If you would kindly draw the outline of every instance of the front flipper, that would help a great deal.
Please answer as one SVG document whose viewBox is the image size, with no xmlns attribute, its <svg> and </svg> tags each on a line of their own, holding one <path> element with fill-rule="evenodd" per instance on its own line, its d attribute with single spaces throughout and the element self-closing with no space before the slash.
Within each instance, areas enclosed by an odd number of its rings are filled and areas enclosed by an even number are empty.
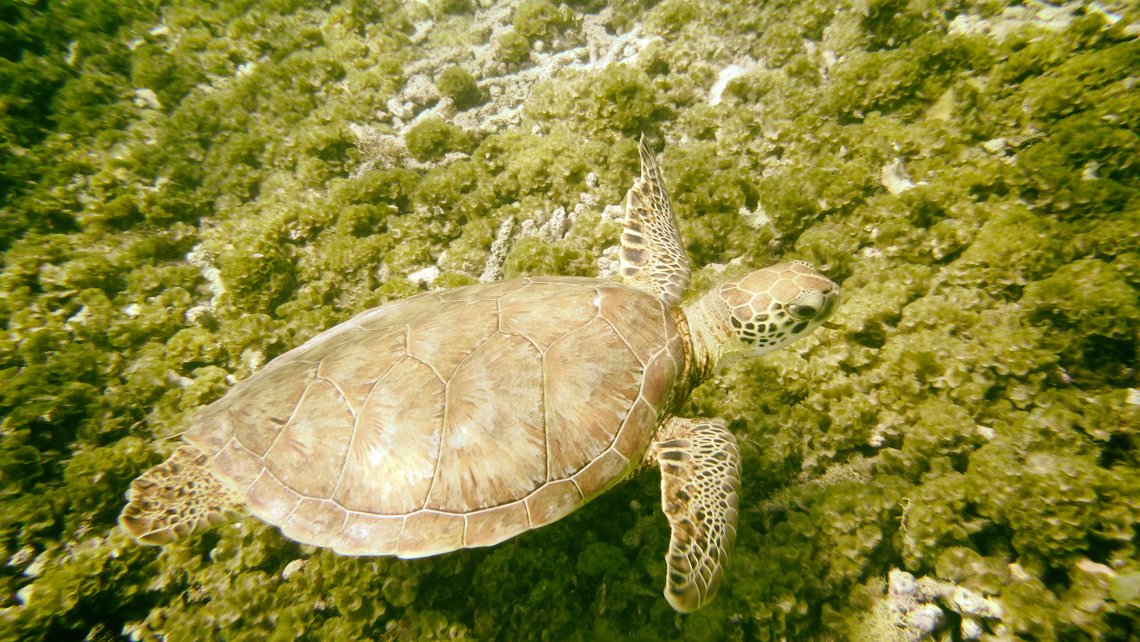
<svg viewBox="0 0 1140 642">
<path fill-rule="evenodd" d="M 738 491 L 740 484 L 740 457 L 735 438 L 721 423 L 674 418 L 663 428 L 663 440 L 653 446 L 653 453 L 661 469 L 662 505 L 671 527 L 671 542 L 666 556 L 667 574 L 665 597 L 678 612 L 692 612 L 708 603 L 715 595 L 736 536 Z"/>
<path fill-rule="evenodd" d="M 689 263 L 664 185 L 663 176 L 643 136 L 639 143 L 639 152 L 641 160 L 641 176 L 636 179 L 627 194 L 624 231 L 621 236 L 621 273 L 625 282 L 632 286 L 652 293 L 673 306 L 683 298 L 690 281 Z"/>
</svg>

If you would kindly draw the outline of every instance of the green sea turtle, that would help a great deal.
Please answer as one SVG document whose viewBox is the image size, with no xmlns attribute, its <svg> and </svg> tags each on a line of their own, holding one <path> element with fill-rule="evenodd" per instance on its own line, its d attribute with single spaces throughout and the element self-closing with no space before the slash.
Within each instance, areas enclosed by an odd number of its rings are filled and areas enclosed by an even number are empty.
<svg viewBox="0 0 1140 642">
<path fill-rule="evenodd" d="M 763 354 L 811 333 L 831 315 L 839 301 L 839 287 L 802 261 L 773 265 L 721 285 L 686 307 L 679 306 L 689 282 L 689 265 L 653 153 L 641 142 L 642 173 L 628 192 L 620 252 L 622 283 L 593 278 L 531 277 L 425 293 L 360 314 L 275 359 L 195 417 L 172 456 L 133 481 L 119 521 L 128 534 L 143 544 L 165 544 L 249 514 L 280 528 L 287 537 L 349 555 L 431 556 L 466 547 L 488 546 L 559 519 L 630 476 L 655 464 L 660 467 L 663 508 L 671 528 L 665 596 L 676 610 L 689 613 L 707 603 L 717 590 L 736 532 L 740 458 L 734 437 L 720 421 L 672 416 L 693 389 L 727 358 Z"/>
</svg>

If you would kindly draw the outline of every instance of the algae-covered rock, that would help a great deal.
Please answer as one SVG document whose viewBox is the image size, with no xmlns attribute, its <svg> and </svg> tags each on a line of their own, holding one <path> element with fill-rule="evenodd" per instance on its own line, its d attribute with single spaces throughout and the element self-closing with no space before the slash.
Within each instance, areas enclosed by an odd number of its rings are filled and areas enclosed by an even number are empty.
<svg viewBox="0 0 1140 642">
<path fill-rule="evenodd" d="M 437 118 L 433 118 L 422 121 L 407 131 L 406 142 L 409 151 L 414 158 L 421 161 L 436 160 L 441 158 L 448 152 L 465 150 L 469 142 L 469 138 L 460 128 L 449 124 Z"/>
<path fill-rule="evenodd" d="M 1140 14 L 1130 3 L 868 2 L 545 1 L 427 3 L 277 0 L 231 3 L 92 1 L 83 3 L 16 3 L 6 11 L 0 75 L 0 500 L 0 640 L 577 639 L 840 640 L 909 633 L 929 639 L 1125 641 L 1138 630 L 1136 523 L 1140 523 L 1139 214 Z M 658 593 L 667 535 L 655 478 L 626 483 L 563 521 L 496 547 L 413 561 L 342 557 L 298 546 L 263 525 L 237 525 L 158 551 L 131 546 L 113 522 L 128 481 L 166 455 L 190 415 L 271 359 L 361 310 L 422 291 L 506 274 L 594 274 L 610 267 L 621 226 L 613 220 L 637 167 L 635 138 L 644 132 L 656 145 L 699 284 L 787 257 L 812 261 L 845 289 L 835 325 L 786 352 L 726 368 L 693 396 L 684 413 L 724 418 L 740 440 L 745 474 L 738 541 L 727 581 L 713 605 L 690 617 L 675 617 Z M 889 609 L 905 574 L 917 590 L 906 609 Z"/>
<path fill-rule="evenodd" d="M 480 102 L 483 95 L 471 73 L 459 65 L 445 68 L 439 75 L 436 82 L 440 93 L 451 98 L 457 109 L 466 109 Z"/>
</svg>

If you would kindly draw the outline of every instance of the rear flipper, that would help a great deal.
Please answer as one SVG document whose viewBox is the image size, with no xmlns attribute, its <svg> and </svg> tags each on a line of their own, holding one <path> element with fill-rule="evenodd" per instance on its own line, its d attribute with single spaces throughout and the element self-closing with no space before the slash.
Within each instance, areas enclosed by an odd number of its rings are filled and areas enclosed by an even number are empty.
<svg viewBox="0 0 1140 642">
<path fill-rule="evenodd" d="M 719 422 L 674 418 L 664 428 L 661 441 L 651 450 L 661 468 L 662 506 L 671 527 L 671 537 L 667 560 L 666 600 L 678 611 L 687 613 L 699 609 L 710 601 L 717 591 L 735 539 L 738 516 L 737 506 L 740 481 L 740 456 L 734 436 Z"/>
<path fill-rule="evenodd" d="M 209 471 L 207 457 L 194 446 L 186 444 L 181 446 L 164 462 L 147 471 L 133 482 L 127 494 L 128 503 L 119 516 L 119 524 L 138 543 L 146 545 L 160 545 L 193 535 L 241 518 L 246 514 L 240 495 L 228 488 Z"/>
</svg>

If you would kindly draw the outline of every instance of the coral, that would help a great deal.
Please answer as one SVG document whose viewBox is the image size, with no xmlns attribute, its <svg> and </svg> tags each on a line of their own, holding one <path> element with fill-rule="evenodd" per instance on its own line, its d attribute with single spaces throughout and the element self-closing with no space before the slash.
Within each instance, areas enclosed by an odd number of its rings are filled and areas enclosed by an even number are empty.
<svg viewBox="0 0 1140 642">
<path fill-rule="evenodd" d="M 960 638 L 966 640 L 980 639 L 986 629 L 1000 628 L 1003 611 L 1000 602 L 954 584 L 927 577 L 917 578 L 904 571 L 893 569 L 889 572 L 887 594 L 878 598 L 850 631 L 853 639 L 868 642 L 879 640 L 887 641 L 912 642 L 933 638 L 939 632 L 945 633 L 948 626 L 947 613 L 954 613 L 961 622 L 958 626 Z"/>
</svg>

